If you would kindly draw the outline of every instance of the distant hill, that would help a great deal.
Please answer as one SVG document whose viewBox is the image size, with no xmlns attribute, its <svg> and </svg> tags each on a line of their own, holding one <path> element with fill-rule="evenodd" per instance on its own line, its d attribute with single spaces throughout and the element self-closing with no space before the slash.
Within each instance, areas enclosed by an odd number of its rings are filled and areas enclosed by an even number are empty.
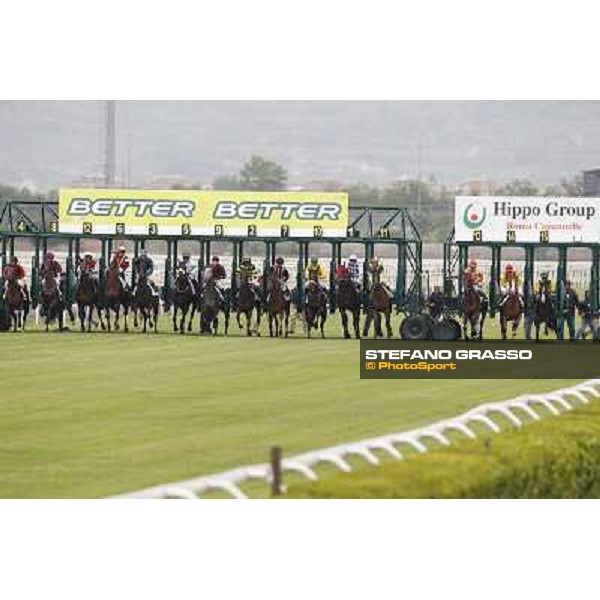
<svg viewBox="0 0 600 600">
<path fill-rule="evenodd" d="M 118 174 L 127 172 L 128 139 L 131 143 L 130 164 L 133 183 L 138 184 L 156 177 L 178 175 L 209 184 L 217 176 L 235 173 L 252 153 L 259 153 L 286 166 L 292 183 L 323 179 L 381 184 L 406 176 L 416 176 L 419 139 L 422 146 L 421 172 L 425 178 L 433 172 L 438 180 L 452 185 L 473 176 L 493 179 L 528 178 L 538 182 L 554 182 L 581 169 L 600 165 L 600 102 L 388 102 L 304 101 L 282 102 L 178 102 L 135 102 L 117 102 Z M 19 185 L 32 183 L 40 189 L 59 186 L 101 169 L 104 115 L 102 102 L 1 101 L 0 106 L 0 182 Z"/>
</svg>

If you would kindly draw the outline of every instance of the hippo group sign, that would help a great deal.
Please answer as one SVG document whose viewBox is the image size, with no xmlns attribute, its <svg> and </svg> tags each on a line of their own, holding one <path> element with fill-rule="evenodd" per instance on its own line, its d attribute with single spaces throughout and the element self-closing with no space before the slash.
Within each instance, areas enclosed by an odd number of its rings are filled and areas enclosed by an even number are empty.
<svg viewBox="0 0 600 600">
<path fill-rule="evenodd" d="M 462 242 L 546 243 L 600 243 L 600 198 L 540 197 L 463 196 L 458 196 L 455 202 L 455 241 Z"/>
</svg>

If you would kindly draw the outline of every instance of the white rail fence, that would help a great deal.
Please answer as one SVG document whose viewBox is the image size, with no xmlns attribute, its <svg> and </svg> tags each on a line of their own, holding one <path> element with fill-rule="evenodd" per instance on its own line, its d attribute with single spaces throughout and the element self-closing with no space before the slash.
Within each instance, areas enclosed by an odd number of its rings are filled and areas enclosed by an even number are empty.
<svg viewBox="0 0 600 600">
<path fill-rule="evenodd" d="M 536 422 L 542 417 L 535 411 L 542 407 L 554 415 L 573 409 L 573 403 L 587 404 L 591 398 L 600 398 L 600 378 L 595 378 L 572 387 L 562 388 L 551 392 L 523 395 L 504 401 L 483 404 L 455 417 L 439 421 L 419 428 L 317 450 L 283 459 L 281 463 L 282 472 L 295 472 L 312 481 L 319 479 L 314 467 L 324 463 L 333 465 L 343 472 L 349 472 L 353 469 L 346 459 L 351 456 L 357 456 L 374 466 L 381 462 L 373 451 L 383 451 L 395 460 L 403 460 L 404 456 L 396 446 L 400 444 L 407 444 L 419 453 L 428 452 L 427 440 L 433 440 L 447 447 L 452 443 L 447 435 L 449 431 L 456 431 L 473 440 L 479 435 L 472 427 L 474 423 L 481 424 L 490 432 L 499 433 L 501 429 L 491 416 L 502 415 L 516 428 L 523 426 L 523 412 Z M 178 482 L 161 485 L 114 497 L 125 499 L 158 499 L 163 498 L 196 499 L 213 490 L 223 491 L 238 499 L 248 498 L 239 485 L 255 480 L 261 480 L 268 484 L 272 478 L 271 464 L 265 463 Z"/>
</svg>

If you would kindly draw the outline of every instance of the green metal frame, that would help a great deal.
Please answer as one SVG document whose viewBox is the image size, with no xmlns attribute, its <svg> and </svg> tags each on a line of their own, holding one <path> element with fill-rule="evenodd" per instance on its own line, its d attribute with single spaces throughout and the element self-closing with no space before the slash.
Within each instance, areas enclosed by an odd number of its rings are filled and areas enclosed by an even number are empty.
<svg viewBox="0 0 600 600">
<path fill-rule="evenodd" d="M 233 275 L 240 263 L 246 243 L 263 243 L 265 249 L 262 269 L 265 274 L 276 258 L 278 244 L 295 244 L 297 249 L 297 274 L 295 302 L 299 308 L 304 304 L 304 272 L 309 259 L 311 243 L 330 245 L 329 283 L 331 311 L 336 310 L 333 286 L 336 265 L 342 260 L 344 246 L 348 244 L 363 244 L 366 265 L 375 254 L 376 245 L 392 245 L 396 247 L 398 261 L 393 302 L 399 311 L 414 313 L 422 310 L 422 242 L 416 227 L 406 209 L 393 207 L 351 207 L 348 231 L 346 238 L 247 237 L 209 236 L 157 236 L 58 233 L 58 204 L 54 202 L 37 202 L 7 201 L 0 213 L 0 266 L 3 270 L 10 254 L 14 253 L 15 239 L 28 238 L 35 240 L 31 267 L 36 297 L 39 291 L 39 271 L 41 260 L 50 240 L 62 240 L 68 245 L 66 298 L 70 301 L 74 300 L 75 280 L 75 261 L 82 239 L 100 240 L 102 250 L 99 262 L 100 284 L 103 289 L 106 268 L 116 240 L 124 240 L 134 245 L 135 257 L 148 241 L 166 243 L 165 282 L 163 293 L 166 301 L 173 284 L 173 278 L 178 255 L 178 246 L 182 241 L 199 243 L 198 266 L 200 273 L 210 261 L 212 243 L 232 243 L 232 292 L 235 293 L 236 280 Z"/>
<path fill-rule="evenodd" d="M 568 278 L 568 251 L 572 248 L 584 248 L 591 251 L 590 298 L 595 311 L 600 308 L 600 244 L 574 242 L 569 244 L 543 243 L 517 243 L 481 242 L 477 241 L 469 242 L 455 242 L 454 228 L 444 244 L 444 290 L 449 308 L 458 312 L 460 299 L 463 291 L 460 273 L 466 268 L 470 249 L 476 247 L 490 248 L 492 253 L 492 264 L 489 288 L 490 314 L 493 318 L 496 312 L 501 271 L 501 257 L 503 248 L 523 248 L 525 257 L 524 280 L 524 291 L 526 310 L 531 308 L 535 289 L 534 272 L 536 257 L 536 250 L 540 249 L 555 248 L 558 252 L 556 291 L 557 305 L 560 314 L 563 306 L 565 283 Z"/>
</svg>

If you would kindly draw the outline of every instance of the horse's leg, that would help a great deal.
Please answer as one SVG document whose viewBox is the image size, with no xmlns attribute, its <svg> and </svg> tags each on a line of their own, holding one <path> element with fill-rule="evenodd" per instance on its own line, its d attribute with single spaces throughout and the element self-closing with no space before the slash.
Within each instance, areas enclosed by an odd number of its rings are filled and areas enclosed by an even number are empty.
<svg viewBox="0 0 600 600">
<path fill-rule="evenodd" d="M 159 305 L 157 302 L 153 307 L 153 311 L 154 331 L 156 333 L 158 333 L 158 319 Z"/>
<path fill-rule="evenodd" d="M 174 308 L 172 320 L 173 322 L 173 328 L 174 332 L 178 332 L 177 321 L 177 316 L 179 308 L 177 304 L 178 303 L 174 303 Z M 183 313 L 183 308 L 182 311 Z"/>
<path fill-rule="evenodd" d="M 196 310 L 196 304 L 193 300 L 191 303 L 191 315 L 188 324 L 187 330 L 188 332 L 192 332 L 192 326 Z"/>
<path fill-rule="evenodd" d="M 259 305 L 256 308 L 257 317 L 256 326 L 255 332 L 257 337 L 260 337 L 260 328 L 262 311 Z M 250 314 L 251 316 L 252 312 L 251 310 Z"/>
<path fill-rule="evenodd" d="M 519 313 L 515 319 L 513 319 L 512 324 L 512 337 L 514 340 L 517 336 L 517 333 L 521 318 L 521 314 Z"/>
<path fill-rule="evenodd" d="M 78 315 L 80 322 L 80 328 L 81 332 L 85 332 L 85 317 L 86 319 L 85 311 L 85 307 L 82 303 L 78 302 Z"/>
<path fill-rule="evenodd" d="M 179 326 L 180 335 L 185 333 L 186 326 L 185 328 L 185 322 L 187 315 L 189 311 L 189 305 L 188 305 L 181 308 L 181 318 Z M 190 322 L 190 327 L 187 331 L 191 330 L 191 319 Z"/>
<path fill-rule="evenodd" d="M 240 330 L 241 330 L 243 326 L 241 322 L 241 312 L 239 308 L 240 307 L 238 307 L 236 316 L 238 325 Z"/>
<path fill-rule="evenodd" d="M 325 337 L 324 328 L 327 317 L 327 308 L 325 307 L 322 312 L 321 314 L 320 325 L 321 336 L 324 340 Z"/>
<path fill-rule="evenodd" d="M 119 331 L 120 329 L 119 319 L 120 317 L 120 308 L 121 306 L 119 302 L 114 308 L 115 317 L 114 326 L 115 331 Z"/>
<path fill-rule="evenodd" d="M 350 334 L 348 330 L 348 317 L 345 308 L 340 307 L 340 311 L 342 323 L 343 333 L 345 339 L 349 339 L 351 338 Z"/>
<path fill-rule="evenodd" d="M 368 333 L 370 328 L 373 317 L 372 316 L 371 311 L 367 311 L 365 321 L 363 327 L 362 337 L 368 337 Z"/>
<path fill-rule="evenodd" d="M 223 310 L 225 319 L 224 331 L 224 335 L 227 336 L 228 332 L 229 323 L 230 315 L 230 310 L 229 306 L 225 306 Z"/>
<path fill-rule="evenodd" d="M 273 315 L 270 311 L 269 313 L 268 320 L 269 335 L 272 339 L 273 335 Z"/>
<path fill-rule="evenodd" d="M 246 320 L 246 324 L 247 336 L 252 336 L 251 323 L 252 314 L 253 310 L 252 308 L 249 309 L 244 312 Z"/>
<path fill-rule="evenodd" d="M 505 340 L 507 339 L 507 319 L 504 314 L 501 313 L 500 318 L 501 331 L 502 339 Z"/>
<path fill-rule="evenodd" d="M 385 319 L 387 332 L 387 337 L 388 339 L 393 337 L 393 333 L 391 325 L 391 310 L 387 310 L 385 314 Z"/>
</svg>

